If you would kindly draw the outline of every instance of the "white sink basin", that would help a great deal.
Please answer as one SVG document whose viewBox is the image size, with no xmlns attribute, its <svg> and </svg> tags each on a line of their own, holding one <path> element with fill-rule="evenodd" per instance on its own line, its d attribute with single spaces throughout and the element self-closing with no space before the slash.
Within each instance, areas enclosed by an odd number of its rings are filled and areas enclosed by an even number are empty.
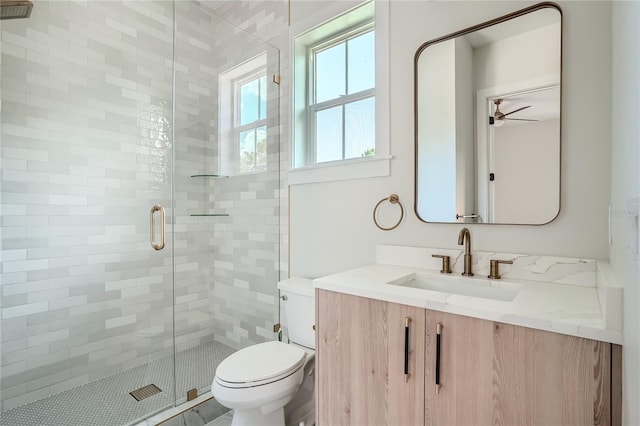
<svg viewBox="0 0 640 426">
<path fill-rule="evenodd" d="M 503 301 L 512 301 L 519 292 L 521 285 L 507 282 L 499 282 L 467 277 L 447 275 L 439 275 L 419 273 L 413 273 L 387 283 L 388 284 L 460 295 Z"/>
</svg>

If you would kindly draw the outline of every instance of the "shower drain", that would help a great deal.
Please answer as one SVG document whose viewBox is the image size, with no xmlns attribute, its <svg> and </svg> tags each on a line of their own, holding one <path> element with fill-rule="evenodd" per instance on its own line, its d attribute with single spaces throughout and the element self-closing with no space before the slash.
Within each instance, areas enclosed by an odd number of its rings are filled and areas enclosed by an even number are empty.
<svg viewBox="0 0 640 426">
<path fill-rule="evenodd" d="M 133 391 L 129 393 L 132 397 L 138 401 L 140 401 L 150 397 L 163 391 L 154 384 L 150 384 L 143 387 Z"/>
</svg>

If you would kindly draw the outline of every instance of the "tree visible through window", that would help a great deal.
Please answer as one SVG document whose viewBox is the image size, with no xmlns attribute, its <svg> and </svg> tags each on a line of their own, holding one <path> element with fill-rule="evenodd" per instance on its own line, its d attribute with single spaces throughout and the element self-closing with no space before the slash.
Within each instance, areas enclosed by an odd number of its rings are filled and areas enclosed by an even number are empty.
<svg viewBox="0 0 640 426">
<path fill-rule="evenodd" d="M 267 51 L 244 60 L 219 75 L 219 140 L 220 158 L 219 169 L 221 174 L 230 176 L 249 173 L 267 171 L 268 124 L 267 120 L 268 108 L 272 104 L 267 99 L 273 89 L 271 82 L 267 80 L 268 60 Z"/>
<path fill-rule="evenodd" d="M 267 128 L 266 124 L 267 108 L 267 86 L 266 75 L 260 75 L 238 83 L 236 91 L 237 107 L 237 125 L 236 129 L 238 152 L 238 172 L 243 173 L 266 170 L 267 158 Z"/>
</svg>

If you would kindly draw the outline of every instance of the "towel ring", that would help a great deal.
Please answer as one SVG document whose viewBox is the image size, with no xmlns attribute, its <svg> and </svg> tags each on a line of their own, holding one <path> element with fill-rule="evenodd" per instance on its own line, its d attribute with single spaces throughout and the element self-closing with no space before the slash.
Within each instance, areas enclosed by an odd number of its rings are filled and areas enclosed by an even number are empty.
<svg viewBox="0 0 640 426">
<path fill-rule="evenodd" d="M 399 226 L 403 219 L 404 215 L 404 209 L 402 205 L 399 200 L 398 194 L 391 194 L 390 196 L 383 199 L 378 202 L 375 207 L 373 213 L 373 220 L 376 226 L 380 229 L 385 231 L 389 231 L 394 229 Z M 389 201 L 392 204 L 397 204 L 400 208 L 400 217 L 397 223 L 390 227 L 384 227 L 379 224 L 376 217 L 379 206 L 385 201 Z"/>
</svg>

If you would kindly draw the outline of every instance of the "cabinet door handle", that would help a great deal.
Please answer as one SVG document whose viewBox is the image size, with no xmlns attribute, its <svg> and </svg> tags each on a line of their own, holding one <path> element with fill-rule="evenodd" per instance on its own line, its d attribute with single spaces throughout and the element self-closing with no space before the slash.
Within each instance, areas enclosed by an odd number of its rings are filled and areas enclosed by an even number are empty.
<svg viewBox="0 0 640 426">
<path fill-rule="evenodd" d="M 410 329 L 409 329 L 411 318 L 409 317 L 405 317 L 405 330 L 404 353 L 404 383 L 408 383 L 410 377 L 409 370 L 409 333 Z"/>
<path fill-rule="evenodd" d="M 150 244 L 154 250 L 162 250 L 165 246 L 165 230 L 166 232 L 165 223 L 165 210 L 163 206 L 157 204 L 152 207 L 150 211 Z M 154 216 L 157 211 L 161 212 L 160 213 L 161 229 L 160 233 L 161 239 L 160 243 L 155 242 L 155 220 Z"/>
<path fill-rule="evenodd" d="M 441 386 L 440 379 L 440 368 L 441 346 L 441 333 L 443 328 L 442 323 L 436 323 L 436 352 L 435 375 L 435 382 L 436 386 L 435 389 L 436 395 L 439 391 Z"/>
</svg>

